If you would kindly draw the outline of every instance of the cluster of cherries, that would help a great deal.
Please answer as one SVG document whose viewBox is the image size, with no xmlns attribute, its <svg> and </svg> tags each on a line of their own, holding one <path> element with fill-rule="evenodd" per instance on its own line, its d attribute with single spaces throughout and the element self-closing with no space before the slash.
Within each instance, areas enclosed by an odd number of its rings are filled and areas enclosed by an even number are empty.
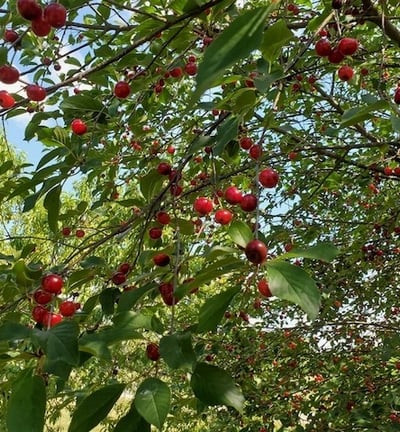
<svg viewBox="0 0 400 432">
<path fill-rule="evenodd" d="M 351 56 L 355 54 L 358 49 L 359 45 L 358 41 L 353 38 L 342 38 L 334 48 L 327 37 L 327 33 L 328 34 L 325 30 L 321 30 L 320 35 L 323 37 L 315 43 L 315 50 L 318 55 L 322 57 L 326 57 L 330 63 L 337 64 L 341 62 L 346 56 Z M 354 71 L 352 67 L 347 65 L 342 65 L 338 70 L 338 77 L 343 81 L 347 81 L 351 80 L 354 75 Z"/>
<path fill-rule="evenodd" d="M 61 293 L 64 283 L 62 277 L 56 274 L 48 274 L 41 279 L 41 287 L 34 292 L 32 296 L 33 299 L 36 304 L 32 311 L 32 317 L 36 323 L 40 324 L 45 327 L 48 328 L 52 327 L 62 321 L 64 317 L 72 317 L 80 307 L 80 304 L 69 300 L 65 300 L 58 304 L 59 312 L 57 313 L 53 311 L 54 301 Z"/>
</svg>

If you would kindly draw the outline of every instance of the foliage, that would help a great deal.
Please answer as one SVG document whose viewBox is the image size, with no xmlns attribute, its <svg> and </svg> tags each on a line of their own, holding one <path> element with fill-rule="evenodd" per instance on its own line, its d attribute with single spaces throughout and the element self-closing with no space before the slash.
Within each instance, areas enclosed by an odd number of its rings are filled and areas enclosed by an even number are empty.
<svg viewBox="0 0 400 432">
<path fill-rule="evenodd" d="M 15 41 L 4 40 L 0 48 L 0 88 L 10 93 L 16 102 L 8 108 L 2 92 L 0 113 L 4 128 L 0 157 L 1 254 L 0 259 L 0 357 L 2 362 L 0 430 L 141 431 L 241 431 L 400 430 L 398 262 L 400 229 L 397 187 L 400 176 L 398 133 L 400 93 L 395 72 L 400 34 L 396 26 L 400 10 L 395 1 L 375 5 L 368 0 L 315 2 L 204 0 L 100 1 L 94 4 L 78 0 L 60 0 L 67 10 L 67 23 L 39 38 L 17 10 L 21 1 L 0 1 L 0 28 L 18 32 Z M 44 149 L 39 163 L 34 167 L 9 145 L 14 127 L 25 123 L 25 139 Z M 358 49 L 337 63 L 319 55 L 313 47 L 322 37 L 334 47 L 346 37 L 358 40 Z M 60 295 L 52 293 L 43 319 L 33 315 L 44 275 L 59 274 L 64 282 Z M 46 88 L 45 100 L 29 100 L 25 87 L 32 82 Z M 234 185 L 250 200 L 232 204 L 224 191 Z M 21 72 L 18 81 L 7 85 L 3 65 L 13 65 Z M 225 224 L 214 218 L 217 209 L 228 209 L 234 217 Z M 355 76 L 346 82 L 338 71 L 342 65 L 352 66 Z M 250 257 L 247 245 L 256 238 L 263 246 Z M 73 310 L 69 316 L 56 316 L 64 301 Z M 273 168 L 273 180 L 258 179 L 265 168 Z M 267 283 L 271 296 L 260 293 L 260 279 Z M 60 418 L 67 416 L 69 424 L 60 426 Z"/>
</svg>

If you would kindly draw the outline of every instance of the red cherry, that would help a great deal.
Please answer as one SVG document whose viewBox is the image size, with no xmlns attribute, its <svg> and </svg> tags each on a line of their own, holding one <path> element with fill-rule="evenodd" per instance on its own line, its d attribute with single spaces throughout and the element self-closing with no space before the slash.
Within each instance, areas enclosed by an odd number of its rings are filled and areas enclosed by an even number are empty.
<svg viewBox="0 0 400 432">
<path fill-rule="evenodd" d="M 59 28 L 63 27 L 66 23 L 67 12 L 65 7 L 59 3 L 50 3 L 45 7 L 44 12 L 44 19 L 54 28 Z"/>
<path fill-rule="evenodd" d="M 171 77 L 178 78 L 182 76 L 183 72 L 181 67 L 176 67 L 169 71 Z"/>
<path fill-rule="evenodd" d="M 331 45 L 328 39 L 323 38 L 319 40 L 318 40 L 315 45 L 315 50 L 318 56 L 325 57 L 330 55 L 332 51 Z"/>
<path fill-rule="evenodd" d="M 67 237 L 68 236 L 70 235 L 72 231 L 70 227 L 63 227 L 61 231 L 62 235 Z"/>
<path fill-rule="evenodd" d="M 126 278 L 127 280 L 125 273 L 119 271 L 115 273 L 114 273 L 111 279 L 114 284 L 116 285 L 120 285 L 126 282 Z"/>
<path fill-rule="evenodd" d="M 38 85 L 34 84 L 33 84 L 26 86 L 26 90 L 27 96 L 29 100 L 38 102 L 43 100 L 45 99 L 47 95 L 46 90 L 42 87 Z"/>
<path fill-rule="evenodd" d="M 164 253 L 160 253 L 153 256 L 153 261 L 156 266 L 160 266 L 162 267 L 167 266 L 170 262 L 170 256 Z"/>
<path fill-rule="evenodd" d="M 171 306 L 178 303 L 179 299 L 178 298 L 174 296 L 173 289 L 173 284 L 169 282 L 164 282 L 159 285 L 159 291 L 163 300 L 166 305 Z"/>
<path fill-rule="evenodd" d="M 267 256 L 268 250 L 266 246 L 262 241 L 258 240 L 254 239 L 256 240 L 252 240 L 246 245 L 245 252 L 246 256 L 249 261 L 254 264 L 261 264 L 266 260 Z"/>
<path fill-rule="evenodd" d="M 64 317 L 70 317 L 74 315 L 76 311 L 79 307 L 79 304 L 72 301 L 63 301 L 59 306 L 59 310 L 60 314 Z"/>
<path fill-rule="evenodd" d="M 214 206 L 213 201 L 205 197 L 197 197 L 194 203 L 194 209 L 199 215 L 204 216 L 212 212 Z"/>
<path fill-rule="evenodd" d="M 396 91 L 395 89 L 394 97 L 394 101 L 396 104 L 400 104 L 400 87 L 397 87 Z"/>
<path fill-rule="evenodd" d="M 81 229 L 77 229 L 75 233 L 75 234 L 77 238 L 81 238 L 85 236 L 85 231 Z"/>
<path fill-rule="evenodd" d="M 128 83 L 124 81 L 120 81 L 115 85 L 114 90 L 114 95 L 117 97 L 122 99 L 128 97 L 130 93 L 131 89 L 130 88 L 129 83 Z"/>
<path fill-rule="evenodd" d="M 74 119 L 71 123 L 71 128 L 73 133 L 77 135 L 82 135 L 86 133 L 87 131 L 87 126 L 85 122 L 80 119 Z"/>
<path fill-rule="evenodd" d="M 160 227 L 152 227 L 154 228 L 150 228 L 149 233 L 150 238 L 154 240 L 159 239 L 162 235 L 162 228 Z"/>
<path fill-rule="evenodd" d="M 42 319 L 42 324 L 47 327 L 53 327 L 57 324 L 61 322 L 63 318 L 61 314 L 53 313 L 52 313 L 48 311 L 47 310 Z"/>
<path fill-rule="evenodd" d="M 160 162 L 157 168 L 158 173 L 162 175 L 169 175 L 171 172 L 171 166 L 170 164 L 165 162 Z"/>
<path fill-rule="evenodd" d="M 50 303 L 53 297 L 52 293 L 39 289 L 34 292 L 33 297 L 36 303 L 43 305 Z"/>
<path fill-rule="evenodd" d="M 345 56 L 348 55 L 353 55 L 357 51 L 359 44 L 357 40 L 353 38 L 344 38 L 339 41 L 339 42 L 337 46 L 338 51 Z"/>
<path fill-rule="evenodd" d="M 271 168 L 266 168 L 259 173 L 259 180 L 260 184 L 266 188 L 275 188 L 278 183 L 279 179 L 279 175 L 276 171 Z"/>
<path fill-rule="evenodd" d="M 193 63 L 197 61 L 197 60 L 196 56 L 192 55 L 189 55 L 188 57 L 188 61 L 189 63 Z"/>
<path fill-rule="evenodd" d="M 252 145 L 249 150 L 249 154 L 252 159 L 257 160 L 262 156 L 263 151 L 261 146 L 257 144 L 253 145 Z"/>
<path fill-rule="evenodd" d="M 153 343 L 149 343 L 146 348 L 146 355 L 150 360 L 155 361 L 159 360 L 160 356 L 159 346 L 157 344 Z"/>
<path fill-rule="evenodd" d="M 175 148 L 173 145 L 168 145 L 167 149 L 167 153 L 172 154 L 174 154 L 176 149 Z"/>
<path fill-rule="evenodd" d="M 186 64 L 184 69 L 186 73 L 190 76 L 193 76 L 197 74 L 198 67 L 196 63 L 192 62 L 190 62 Z"/>
<path fill-rule="evenodd" d="M 159 223 L 163 225 L 167 225 L 170 223 L 171 219 L 168 213 L 164 212 L 165 211 L 161 211 L 157 213 L 156 218 Z"/>
<path fill-rule="evenodd" d="M 234 186 L 229 186 L 225 191 L 224 195 L 225 199 L 228 203 L 233 205 L 238 204 L 241 202 L 242 198 L 242 193 L 238 188 Z"/>
<path fill-rule="evenodd" d="M 36 18 L 31 22 L 31 26 L 32 32 L 36 35 L 40 37 L 44 37 L 48 35 L 50 33 L 51 29 L 51 25 L 41 16 L 37 18 Z"/>
<path fill-rule="evenodd" d="M 243 137 L 239 140 L 239 144 L 241 148 L 245 150 L 249 150 L 253 144 L 254 144 L 252 139 L 249 137 Z"/>
<path fill-rule="evenodd" d="M 35 1 L 37 0 L 17 0 L 17 9 L 19 14 L 24 18 L 28 20 L 33 20 L 38 18 L 42 16 L 42 9 L 40 5 Z"/>
<path fill-rule="evenodd" d="M 298 155 L 298 153 L 293 151 L 291 152 L 289 152 L 288 157 L 290 161 L 293 161 L 297 159 Z"/>
<path fill-rule="evenodd" d="M 215 216 L 214 217 L 216 222 L 222 225 L 226 225 L 230 223 L 233 217 L 233 215 L 229 210 L 225 209 L 220 209 L 215 212 Z"/>
<path fill-rule="evenodd" d="M 0 93 L 0 106 L 3 108 L 7 109 L 12 108 L 15 104 L 15 100 L 7 91 L 3 90 L 1 90 Z"/>
<path fill-rule="evenodd" d="M 0 81 L 6 84 L 13 84 L 18 81 L 20 75 L 19 71 L 15 67 L 6 65 L 2 65 L 4 66 L 0 66 Z"/>
<path fill-rule="evenodd" d="M 270 290 L 269 285 L 266 279 L 261 279 L 260 281 L 259 279 L 257 286 L 259 293 L 265 297 L 271 297 L 272 295 L 271 291 Z"/>
<path fill-rule="evenodd" d="M 19 37 L 18 33 L 15 31 L 10 29 L 6 29 L 3 37 L 6 42 L 8 42 L 12 43 L 16 41 Z"/>
<path fill-rule="evenodd" d="M 125 274 L 127 274 L 129 273 L 131 269 L 131 265 L 128 263 L 123 263 L 119 266 L 118 271 L 123 273 Z"/>
<path fill-rule="evenodd" d="M 338 76 L 340 80 L 345 81 L 350 81 L 354 74 L 353 68 L 349 66 L 343 65 L 345 66 L 341 66 L 338 71 Z"/>
<path fill-rule="evenodd" d="M 328 59 L 330 63 L 337 64 L 341 62 L 344 58 L 344 55 L 336 48 L 328 55 Z"/>
<path fill-rule="evenodd" d="M 41 285 L 43 289 L 44 290 L 50 293 L 57 295 L 61 293 L 63 285 L 63 280 L 60 275 L 54 274 L 47 274 L 49 275 L 44 276 L 41 281 Z"/>
<path fill-rule="evenodd" d="M 44 307 L 41 305 L 37 305 L 39 306 L 35 306 L 32 311 L 32 317 L 36 323 L 43 323 L 43 321 L 44 317 L 48 314 L 48 310 Z"/>
<path fill-rule="evenodd" d="M 258 199 L 255 195 L 250 193 L 243 196 L 240 205 L 243 211 L 249 212 L 254 211 L 257 207 L 258 203 Z"/>
</svg>

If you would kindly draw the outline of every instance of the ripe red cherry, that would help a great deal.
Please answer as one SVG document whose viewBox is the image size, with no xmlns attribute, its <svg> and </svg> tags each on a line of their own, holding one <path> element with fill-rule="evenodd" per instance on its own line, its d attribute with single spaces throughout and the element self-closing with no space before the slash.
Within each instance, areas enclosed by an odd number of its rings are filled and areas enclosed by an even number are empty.
<svg viewBox="0 0 400 432">
<path fill-rule="evenodd" d="M 118 271 L 119 272 L 114 273 L 111 279 L 114 284 L 116 285 L 120 285 L 126 282 L 126 274 L 122 272 Z"/>
<path fill-rule="evenodd" d="M 232 205 L 238 204 L 241 202 L 242 198 L 242 193 L 238 188 L 234 186 L 229 186 L 225 191 L 224 195 L 225 199 L 229 204 L 234 204 Z"/>
<path fill-rule="evenodd" d="M 87 126 L 85 122 L 80 119 L 74 119 L 71 123 L 71 128 L 73 133 L 77 135 L 82 135 L 86 133 L 87 131 Z"/>
<path fill-rule="evenodd" d="M 149 233 L 150 238 L 154 240 L 159 239 L 161 237 L 162 233 L 162 228 L 160 227 L 152 227 L 154 228 L 150 228 Z"/>
<path fill-rule="evenodd" d="M 37 305 L 39 306 L 35 306 L 32 311 L 32 317 L 35 322 L 39 323 L 43 323 L 44 316 L 45 317 L 48 313 L 49 311 L 44 307 L 41 305 Z"/>
<path fill-rule="evenodd" d="M 15 100 L 7 91 L 3 90 L 1 90 L 0 93 L 0 106 L 3 108 L 7 109 L 12 108 L 15 104 Z"/>
<path fill-rule="evenodd" d="M 159 223 L 163 225 L 167 225 L 170 223 L 171 219 L 168 213 L 164 212 L 165 211 L 161 211 L 157 213 L 156 218 Z"/>
<path fill-rule="evenodd" d="M 166 305 L 171 306 L 178 303 L 179 302 L 178 298 L 174 296 L 173 289 L 173 284 L 169 282 L 164 282 L 159 285 L 159 291 L 163 300 Z"/>
<path fill-rule="evenodd" d="M 40 86 L 35 84 L 31 84 L 26 87 L 26 93 L 29 100 L 38 102 L 43 100 L 45 99 L 47 94 L 45 89 L 44 88 Z"/>
<path fill-rule="evenodd" d="M 259 180 L 260 184 L 266 188 L 275 188 L 278 183 L 279 179 L 279 175 L 276 171 L 271 168 L 266 168 L 259 173 Z"/>
<path fill-rule="evenodd" d="M 160 253 L 153 256 L 153 261 L 156 266 L 162 266 L 160 267 L 167 266 L 170 262 L 170 256 L 164 253 Z"/>
<path fill-rule="evenodd" d="M 261 146 L 257 144 L 253 145 L 252 145 L 249 150 L 249 154 L 252 159 L 257 160 L 262 156 L 263 151 Z"/>
<path fill-rule="evenodd" d="M 66 237 L 70 235 L 72 231 L 70 227 L 63 227 L 61 231 L 62 235 Z"/>
<path fill-rule="evenodd" d="M 45 291 L 41 289 L 39 289 L 34 292 L 33 297 L 36 303 L 43 305 L 50 303 L 53 297 L 52 293 Z"/>
<path fill-rule="evenodd" d="M 128 274 L 129 273 L 131 269 L 131 265 L 130 264 L 125 262 L 126 263 L 123 263 L 119 266 L 118 271 L 124 273 L 124 274 Z"/>
<path fill-rule="evenodd" d="M 193 62 L 190 62 L 186 64 L 184 69 L 186 73 L 190 76 L 193 76 L 197 74 L 198 68 L 197 64 Z"/>
<path fill-rule="evenodd" d="M 6 84 L 13 84 L 18 81 L 20 75 L 19 71 L 15 67 L 7 65 L 2 65 L 4 66 L 0 66 L 0 81 Z"/>
<path fill-rule="evenodd" d="M 357 40 L 353 38 L 344 38 L 339 41 L 337 48 L 341 54 L 345 55 L 353 55 L 357 51 L 359 44 Z"/>
<path fill-rule="evenodd" d="M 259 279 L 257 286 L 259 293 L 265 297 L 271 297 L 272 295 L 271 291 L 270 290 L 269 285 L 266 279 L 261 279 L 260 281 Z"/>
<path fill-rule="evenodd" d="M 159 360 L 160 356 L 160 353 L 158 345 L 154 343 L 149 343 L 146 348 L 146 355 L 150 360 L 155 361 Z"/>
<path fill-rule="evenodd" d="M 253 211 L 257 208 L 258 202 L 257 197 L 253 194 L 250 193 L 243 196 L 240 205 L 243 211 L 249 212 Z"/>
<path fill-rule="evenodd" d="M 75 233 L 75 234 L 77 238 L 81 238 L 85 236 L 85 231 L 81 229 L 77 229 Z"/>
<path fill-rule="evenodd" d="M 182 76 L 183 72 L 181 67 L 176 67 L 169 71 L 171 77 L 178 78 Z"/>
<path fill-rule="evenodd" d="M 204 216 L 208 214 L 212 211 L 214 206 L 213 201 L 205 197 L 197 197 L 194 203 L 194 209 L 199 215 Z"/>
<path fill-rule="evenodd" d="M 239 144 L 241 148 L 245 150 L 249 150 L 253 144 L 254 144 L 252 139 L 249 137 L 243 137 L 239 140 Z"/>
<path fill-rule="evenodd" d="M 44 19 L 54 28 L 60 28 L 64 26 L 66 22 L 67 13 L 66 9 L 62 4 L 58 3 L 50 3 L 45 7 L 44 12 Z"/>
<path fill-rule="evenodd" d="M 323 38 L 319 40 L 318 40 L 316 44 L 315 45 L 315 50 L 318 55 L 322 57 L 326 57 L 330 55 L 332 51 L 331 45 L 328 39 Z"/>
<path fill-rule="evenodd" d="M 54 274 L 49 274 L 45 276 L 44 276 L 41 281 L 41 286 L 44 290 L 48 292 L 56 295 L 60 294 L 63 286 L 63 280 L 60 275 Z"/>
<path fill-rule="evenodd" d="M 15 31 L 10 29 L 6 29 L 3 37 L 6 42 L 8 42 L 12 43 L 16 41 L 19 37 L 18 33 Z"/>
<path fill-rule="evenodd" d="M 258 240 L 254 239 L 256 240 L 252 240 L 246 245 L 245 252 L 247 258 L 251 263 L 256 264 L 256 265 L 261 264 L 266 260 L 267 256 L 268 250 L 266 246 L 262 241 Z"/>
<path fill-rule="evenodd" d="M 157 168 L 158 173 L 162 175 L 169 175 L 171 172 L 171 166 L 169 163 L 165 162 L 160 162 Z"/>
<path fill-rule="evenodd" d="M 337 64 L 341 62 L 344 58 L 344 55 L 336 48 L 331 51 L 331 52 L 328 56 L 328 61 L 333 64 Z"/>
<path fill-rule="evenodd" d="M 351 80 L 354 74 L 353 68 L 349 66 L 345 65 L 343 66 L 341 66 L 338 71 L 338 75 L 339 79 L 343 81 L 347 81 Z"/>
<path fill-rule="evenodd" d="M 59 310 L 60 314 L 64 317 L 70 317 L 74 315 L 76 311 L 79 307 L 79 304 L 72 301 L 63 301 L 59 306 Z"/>
<path fill-rule="evenodd" d="M 24 18 L 28 20 L 33 20 L 38 18 L 42 16 L 42 9 L 40 5 L 35 1 L 37 0 L 17 0 L 17 9 L 20 15 Z"/>
<path fill-rule="evenodd" d="M 400 104 L 400 87 L 397 87 L 394 94 L 394 101 L 396 104 Z"/>
<path fill-rule="evenodd" d="M 230 223 L 233 217 L 232 213 L 229 210 L 225 209 L 220 209 L 215 212 L 215 216 L 214 217 L 216 222 L 222 225 L 226 225 Z"/>
<path fill-rule="evenodd" d="M 114 88 L 114 95 L 117 97 L 122 99 L 128 97 L 130 93 L 131 90 L 128 82 L 122 81 L 118 81 Z"/>
<path fill-rule="evenodd" d="M 40 37 L 42 37 L 46 36 L 50 33 L 51 29 L 51 25 L 41 16 L 31 21 L 31 28 L 34 34 Z"/>
<path fill-rule="evenodd" d="M 49 327 L 53 327 L 57 324 L 61 322 L 63 318 L 61 314 L 53 313 L 46 311 L 44 314 L 44 315 L 41 322 L 44 326 Z"/>
</svg>

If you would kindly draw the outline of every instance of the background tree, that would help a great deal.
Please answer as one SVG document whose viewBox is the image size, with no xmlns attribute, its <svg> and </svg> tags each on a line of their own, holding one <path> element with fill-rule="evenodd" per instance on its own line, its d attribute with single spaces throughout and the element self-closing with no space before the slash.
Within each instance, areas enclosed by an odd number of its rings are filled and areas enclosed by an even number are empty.
<svg viewBox="0 0 400 432">
<path fill-rule="evenodd" d="M 395 1 L 382 6 L 368 1 L 297 2 L 171 0 L 126 2 L 67 0 L 55 3 L 22 0 L 0 2 L 4 41 L 0 49 L 0 109 L 5 137 L 10 137 L 16 120 L 28 117 L 24 139 L 42 143 L 44 152 L 36 167 L 26 162 L 2 140 L 0 179 L 2 247 L 0 273 L 0 349 L 3 362 L 1 388 L 2 429 L 13 432 L 50 430 L 89 431 L 98 425 L 101 430 L 129 431 L 172 430 L 180 431 L 371 430 L 400 430 L 399 378 L 397 269 L 400 231 L 397 210 L 399 109 L 400 95 L 396 73 L 400 34 L 396 24 L 400 12 Z"/>
</svg>

